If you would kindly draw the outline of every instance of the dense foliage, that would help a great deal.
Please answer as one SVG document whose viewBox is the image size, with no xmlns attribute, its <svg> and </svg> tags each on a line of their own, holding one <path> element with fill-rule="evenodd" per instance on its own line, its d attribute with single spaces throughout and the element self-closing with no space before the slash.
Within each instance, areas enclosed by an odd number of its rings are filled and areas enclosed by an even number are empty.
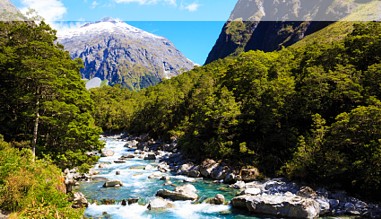
<svg viewBox="0 0 381 219">
<path fill-rule="evenodd" d="M 17 142 L 18 147 L 31 147 L 38 157 L 48 157 L 61 168 L 79 166 L 88 167 L 95 159 L 83 154 L 87 151 L 100 149 L 101 145 L 98 139 L 101 130 L 95 126 L 91 113 L 93 109 L 93 102 L 80 77 L 79 71 L 82 65 L 80 60 L 71 60 L 69 54 L 63 50 L 62 46 L 55 44 L 55 31 L 43 22 L 38 25 L 31 22 L 1 22 L 0 27 L 0 132 L 5 138 L 8 142 Z"/>
<path fill-rule="evenodd" d="M 255 51 L 245 53 L 236 58 L 227 58 L 196 69 L 153 87 L 137 92 L 126 91 L 118 87 L 93 90 L 92 97 L 97 104 L 95 117 L 99 125 L 108 130 L 126 130 L 138 133 L 146 132 L 153 136 L 166 140 L 177 137 L 183 151 L 190 157 L 200 160 L 209 157 L 223 159 L 239 165 L 256 165 L 267 175 L 279 174 L 306 181 L 323 183 L 334 187 L 343 188 L 374 198 L 379 198 L 381 194 L 381 142 L 381 92 L 381 24 L 377 22 L 357 23 L 343 23 L 347 25 L 354 25 L 353 32 L 337 41 L 326 43 L 318 42 L 270 53 Z"/>
<path fill-rule="evenodd" d="M 75 210 L 71 208 L 71 204 L 68 200 L 68 197 L 65 193 L 66 189 L 63 183 L 63 178 L 60 169 L 46 161 L 40 160 L 33 162 L 32 153 L 28 149 L 19 150 L 13 147 L 9 144 L 3 141 L 3 136 L 0 135 L 0 208 L 7 211 L 18 212 L 14 217 L 21 218 L 79 218 L 84 214 L 82 209 Z"/>
</svg>

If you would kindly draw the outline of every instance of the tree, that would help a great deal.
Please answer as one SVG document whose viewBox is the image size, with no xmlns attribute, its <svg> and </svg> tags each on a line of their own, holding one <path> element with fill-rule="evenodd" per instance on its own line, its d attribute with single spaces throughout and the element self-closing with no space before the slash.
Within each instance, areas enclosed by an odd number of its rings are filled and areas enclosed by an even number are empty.
<svg viewBox="0 0 381 219">
<path fill-rule="evenodd" d="M 69 54 L 63 50 L 62 46 L 55 44 L 55 31 L 43 22 L 38 25 L 28 22 L 1 23 L 0 54 L 7 58 L 0 63 L 1 77 L 1 114 L 0 119 L 2 123 L 1 130 L 7 140 L 14 141 L 29 141 L 34 152 L 41 157 L 47 154 L 62 167 L 70 167 L 91 161 L 89 159 L 79 158 L 80 153 L 90 150 L 97 150 L 102 146 L 98 139 L 100 131 L 95 125 L 91 113 L 93 109 L 93 103 L 80 78 L 79 70 L 82 66 L 81 60 L 71 60 Z M 75 152 L 76 156 L 68 158 L 65 154 Z"/>
</svg>

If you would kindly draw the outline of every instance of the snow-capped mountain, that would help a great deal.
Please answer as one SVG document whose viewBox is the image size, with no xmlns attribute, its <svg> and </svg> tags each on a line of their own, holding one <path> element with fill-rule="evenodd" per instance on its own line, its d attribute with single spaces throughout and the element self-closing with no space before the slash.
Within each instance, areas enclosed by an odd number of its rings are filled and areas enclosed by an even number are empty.
<svg viewBox="0 0 381 219">
<path fill-rule="evenodd" d="M 165 78 L 169 78 L 177 75 L 194 67 L 194 63 L 185 57 L 170 41 L 163 37 L 157 36 L 134 27 L 124 22 L 109 18 L 100 21 L 86 24 L 78 28 L 62 32 L 58 32 L 58 42 L 62 44 L 70 53 L 73 58 L 81 58 L 84 62 L 84 67 L 81 72 L 83 78 L 90 79 L 97 77 L 103 80 L 107 80 L 112 84 L 121 84 L 132 89 L 139 89 L 156 84 Z"/>
</svg>

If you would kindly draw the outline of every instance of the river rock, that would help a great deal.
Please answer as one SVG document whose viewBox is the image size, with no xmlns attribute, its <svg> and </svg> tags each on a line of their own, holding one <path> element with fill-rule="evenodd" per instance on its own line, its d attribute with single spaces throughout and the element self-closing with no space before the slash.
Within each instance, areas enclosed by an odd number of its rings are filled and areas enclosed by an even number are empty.
<svg viewBox="0 0 381 219">
<path fill-rule="evenodd" d="M 80 192 L 77 192 L 73 194 L 73 203 L 72 207 L 75 208 L 76 208 L 88 207 L 88 202 L 84 195 Z"/>
<path fill-rule="evenodd" d="M 331 207 L 328 199 L 324 198 L 319 198 L 321 197 L 315 199 L 315 202 L 316 200 L 319 204 L 320 208 L 320 215 L 323 215 L 331 213 Z"/>
<path fill-rule="evenodd" d="M 135 155 L 133 154 L 129 154 L 127 155 L 123 155 L 122 158 L 125 159 L 130 159 L 135 158 Z"/>
<path fill-rule="evenodd" d="M 311 188 L 307 186 L 302 186 L 304 187 L 301 187 L 299 191 L 298 190 L 297 195 L 303 197 L 307 198 L 311 198 L 315 199 L 317 197 L 317 193 Z"/>
<path fill-rule="evenodd" d="M 192 171 L 191 169 L 188 173 L 188 176 L 191 177 L 196 178 L 200 176 L 200 172 L 198 170 L 194 169 Z"/>
<path fill-rule="evenodd" d="M 279 217 L 302 218 L 318 218 L 320 211 L 319 203 L 312 199 L 293 195 L 267 195 L 262 195 L 255 196 L 247 195 L 243 195 L 233 198 L 231 202 L 233 207 L 238 208 L 243 208 L 251 212 L 258 214 L 262 214 L 273 215 Z"/>
<path fill-rule="evenodd" d="M 148 204 L 147 208 L 150 210 L 165 210 L 165 209 L 174 207 L 174 204 L 171 202 L 160 197 L 157 197 Z"/>
<path fill-rule="evenodd" d="M 125 147 L 132 148 L 136 148 L 136 147 L 139 142 L 135 140 L 130 140 L 132 141 L 127 141 L 125 145 L 123 146 Z"/>
<path fill-rule="evenodd" d="M 176 174 L 181 175 L 188 175 L 190 170 L 194 167 L 194 164 L 192 163 L 184 163 L 186 164 L 182 164 L 176 172 Z"/>
<path fill-rule="evenodd" d="M 158 168 L 159 171 L 164 173 L 169 172 L 170 172 L 170 168 L 168 164 L 164 162 L 160 162 L 162 163 L 159 163 Z"/>
<path fill-rule="evenodd" d="M 181 201 L 189 200 L 193 201 L 197 200 L 198 197 L 196 188 L 193 185 L 189 184 L 184 184 L 186 185 L 176 187 L 174 191 L 172 191 L 165 189 L 161 189 L 157 191 L 156 196 L 162 197 L 163 198 L 167 198 L 174 201 L 183 200 Z"/>
<path fill-rule="evenodd" d="M 108 179 L 104 177 L 96 176 L 92 176 L 91 179 L 93 181 L 108 181 Z"/>
<path fill-rule="evenodd" d="M 238 189 L 242 189 L 246 187 L 246 183 L 243 181 L 238 181 L 234 184 L 230 186 L 233 188 Z"/>
<path fill-rule="evenodd" d="M 210 177 L 211 174 L 214 168 L 216 168 L 219 164 L 215 161 L 211 159 L 207 159 L 203 161 L 200 167 L 200 172 L 202 176 L 206 177 Z"/>
<path fill-rule="evenodd" d="M 217 180 L 221 180 L 225 179 L 225 178 L 231 171 L 229 167 L 227 166 L 225 166 L 221 164 L 219 165 L 213 169 L 211 173 L 210 172 L 210 177 L 213 179 Z"/>
<path fill-rule="evenodd" d="M 241 192 L 241 195 L 258 195 L 262 193 L 261 189 L 257 188 L 249 188 L 245 189 L 245 190 Z"/>
<path fill-rule="evenodd" d="M 230 173 L 228 174 L 227 174 L 224 180 L 224 183 L 229 184 L 233 184 L 237 182 L 237 177 L 234 173 Z"/>
<path fill-rule="evenodd" d="M 169 144 L 163 144 L 162 147 L 163 150 L 169 152 L 175 152 L 177 148 L 177 143 L 173 143 Z"/>
<path fill-rule="evenodd" d="M 144 160 L 156 160 L 156 156 L 155 153 L 149 152 L 151 153 L 147 153 L 144 158 Z"/>
<path fill-rule="evenodd" d="M 241 177 L 243 181 L 247 182 L 257 180 L 260 175 L 259 170 L 256 168 L 252 168 L 248 169 L 242 169 L 240 172 Z"/>
<path fill-rule="evenodd" d="M 126 163 L 126 161 L 122 160 L 115 160 L 114 163 L 119 164 Z"/>
<path fill-rule="evenodd" d="M 105 149 L 107 150 L 102 150 L 101 155 L 101 157 L 110 157 L 114 155 L 115 154 L 114 151 L 110 150 L 109 150 Z"/>
<path fill-rule="evenodd" d="M 111 187 L 116 187 L 123 186 L 123 183 L 119 180 L 113 180 L 109 181 L 106 181 L 103 186 L 104 187 L 106 188 Z"/>
<path fill-rule="evenodd" d="M 128 205 L 129 205 L 133 204 L 138 203 L 139 199 L 140 198 L 128 198 L 127 201 Z"/>
<path fill-rule="evenodd" d="M 210 198 L 205 201 L 205 203 L 216 205 L 221 205 L 225 203 L 225 197 L 221 194 L 217 194 L 214 198 Z"/>
</svg>

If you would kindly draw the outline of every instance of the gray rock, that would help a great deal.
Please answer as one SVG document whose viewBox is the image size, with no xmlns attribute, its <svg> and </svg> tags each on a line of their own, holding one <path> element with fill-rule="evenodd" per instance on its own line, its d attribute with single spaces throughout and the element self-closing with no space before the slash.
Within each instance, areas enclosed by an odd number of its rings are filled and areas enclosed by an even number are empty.
<svg viewBox="0 0 381 219">
<path fill-rule="evenodd" d="M 250 169 L 243 169 L 240 171 L 240 175 L 241 175 L 243 181 L 247 182 L 257 180 L 260 175 L 259 170 L 256 168 L 252 168 Z"/>
<path fill-rule="evenodd" d="M 306 218 L 310 219 L 319 217 L 320 209 L 319 203 L 312 199 L 289 195 L 285 196 L 277 195 L 279 196 L 269 195 L 252 196 L 250 195 L 244 195 L 233 198 L 231 202 L 233 207 L 238 208 L 243 208 L 251 212 L 258 214 L 262 214 L 273 215 L 279 217 L 302 218 Z"/>
<path fill-rule="evenodd" d="M 245 190 L 241 192 L 241 195 L 258 195 L 262 193 L 261 189 L 257 188 L 249 188 L 245 189 Z"/>
<path fill-rule="evenodd" d="M 236 189 L 241 189 L 245 188 L 246 184 L 244 181 L 237 181 L 236 183 L 231 186 Z"/>
<path fill-rule="evenodd" d="M 152 152 L 148 153 L 147 153 L 144 158 L 144 160 L 156 160 L 156 156 L 155 153 L 150 153 Z"/>
<path fill-rule="evenodd" d="M 200 176 L 200 172 L 197 170 L 190 170 L 187 175 L 190 177 L 196 178 Z"/>
<path fill-rule="evenodd" d="M 101 155 L 101 157 L 110 157 L 114 155 L 114 151 L 110 150 L 102 150 Z"/>
<path fill-rule="evenodd" d="M 211 159 L 207 159 L 203 161 L 200 167 L 200 172 L 202 176 L 206 177 L 210 177 L 211 174 L 214 168 L 216 168 L 219 164 L 215 161 Z"/>
<path fill-rule="evenodd" d="M 106 181 L 103 186 L 104 187 L 106 188 L 111 187 L 116 187 L 123 186 L 123 183 L 119 180 L 113 180 L 109 181 Z"/>
<path fill-rule="evenodd" d="M 139 199 L 140 198 L 128 198 L 127 201 L 128 205 L 129 205 L 133 204 L 138 203 Z"/>
<path fill-rule="evenodd" d="M 190 172 L 193 167 L 194 169 L 194 164 L 192 163 L 184 163 L 186 164 L 182 164 L 179 168 L 176 173 L 179 175 L 189 175 L 189 170 Z"/>
<path fill-rule="evenodd" d="M 171 202 L 160 197 L 156 197 L 154 200 L 150 201 L 150 202 L 147 207 L 150 210 L 157 210 L 155 211 L 165 210 L 165 209 L 174 207 L 174 206 L 173 202 Z"/>
<path fill-rule="evenodd" d="M 204 201 L 206 203 L 216 205 L 221 205 L 225 203 L 225 197 L 221 194 L 217 194 L 214 198 L 210 198 Z"/>
<path fill-rule="evenodd" d="M 197 191 L 195 187 L 193 185 L 189 184 L 184 184 L 186 185 L 176 187 L 174 191 L 171 191 L 166 189 L 162 189 L 157 191 L 156 196 L 157 196 L 175 201 L 182 200 L 182 201 L 189 200 L 194 201 L 198 199 Z"/>
<path fill-rule="evenodd" d="M 324 198 L 318 198 L 314 200 L 319 203 L 320 209 L 320 215 L 323 215 L 331 213 L 331 207 L 328 199 Z"/>
<path fill-rule="evenodd" d="M 88 207 L 88 202 L 84 195 L 82 193 L 78 192 L 77 192 L 73 194 L 73 203 L 72 207 L 75 208 L 79 208 Z"/>
<path fill-rule="evenodd" d="M 224 180 L 224 183 L 229 184 L 233 184 L 237 182 L 237 177 L 234 173 L 230 173 L 228 174 L 227 174 Z"/>
<path fill-rule="evenodd" d="M 217 180 L 224 180 L 226 177 L 231 171 L 229 167 L 227 166 L 225 166 L 221 164 L 219 165 L 213 169 L 210 175 L 211 178 Z"/>
<path fill-rule="evenodd" d="M 317 193 L 311 188 L 307 186 L 302 186 L 304 187 L 301 187 L 299 191 L 298 190 L 297 195 L 301 196 L 302 197 L 309 198 L 313 198 L 314 200 L 317 196 Z"/>
</svg>

